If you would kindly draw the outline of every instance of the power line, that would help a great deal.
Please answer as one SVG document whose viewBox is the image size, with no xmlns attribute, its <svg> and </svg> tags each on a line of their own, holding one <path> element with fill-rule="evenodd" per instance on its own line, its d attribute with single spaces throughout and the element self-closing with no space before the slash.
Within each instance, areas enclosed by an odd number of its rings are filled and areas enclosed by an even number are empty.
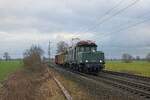
<svg viewBox="0 0 150 100">
<path fill-rule="evenodd" d="M 49 62 L 50 64 L 51 56 L 51 42 L 49 40 L 48 50 Z"/>
<path fill-rule="evenodd" d="M 115 6 L 111 8 L 106 12 L 105 13 L 103 16 L 103 17 L 100 18 L 100 20 L 107 15 L 112 12 L 115 8 L 119 7 L 122 2 L 124 2 L 124 0 L 121 0 L 120 2 L 115 5 Z"/>
<path fill-rule="evenodd" d="M 142 21 L 135 23 L 126 27 L 120 29 L 116 31 L 113 32 L 117 33 L 120 32 L 124 30 L 126 30 L 130 28 L 138 26 L 140 24 L 142 24 L 148 21 L 150 21 L 150 18 L 149 18 L 147 19 L 146 19 Z"/>
<path fill-rule="evenodd" d="M 113 34 L 115 32 L 116 33 L 126 29 L 131 28 L 138 25 L 138 24 L 142 24 L 145 23 L 145 22 L 150 20 L 149 16 L 148 18 L 144 20 L 139 22 L 139 21 L 135 23 L 131 23 L 131 21 L 127 24 L 128 26 L 123 27 L 123 28 L 118 26 L 118 28 L 117 26 L 118 30 L 117 31 L 113 31 Z M 147 17 L 145 15 L 150 12 L 146 12 L 147 13 L 137 16 L 136 18 L 140 19 L 141 17 L 142 19 L 144 14 L 144 17 Z M 124 24 L 123 23 L 123 25 L 124 25 Z M 120 26 L 121 26 L 121 25 L 120 24 Z M 119 29 L 119 28 L 120 28 L 121 29 Z M 94 32 L 95 32 L 95 31 L 94 30 Z"/>
<path fill-rule="evenodd" d="M 111 19 L 124 11 L 129 8 L 136 4 L 136 3 L 140 1 L 141 0 L 137 0 L 132 3 L 121 9 L 112 15 L 105 19 L 104 19 L 99 23 L 95 26 L 91 28 L 84 32 L 88 32 L 90 30 L 96 29 L 97 27 L 98 26 Z"/>
<path fill-rule="evenodd" d="M 112 12 L 115 8 L 119 7 L 122 2 L 124 2 L 124 0 L 122 0 L 119 2 L 114 6 L 104 13 L 104 15 L 97 19 L 100 21 L 102 20 L 100 19 L 102 19 L 107 15 Z M 80 32 L 75 32 L 78 33 Z"/>
</svg>

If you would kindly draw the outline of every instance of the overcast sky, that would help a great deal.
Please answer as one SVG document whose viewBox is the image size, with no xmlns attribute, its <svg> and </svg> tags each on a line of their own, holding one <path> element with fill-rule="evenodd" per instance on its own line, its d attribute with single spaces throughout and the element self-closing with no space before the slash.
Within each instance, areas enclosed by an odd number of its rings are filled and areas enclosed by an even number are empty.
<svg viewBox="0 0 150 100">
<path fill-rule="evenodd" d="M 47 53 L 48 43 L 49 39 L 52 43 L 51 45 L 53 54 L 55 54 L 56 47 L 56 43 L 61 40 L 69 41 L 74 37 L 78 37 L 82 39 L 89 39 L 95 41 L 98 45 L 98 50 L 101 50 L 105 52 L 107 58 L 120 58 L 123 53 L 129 53 L 135 56 L 137 55 L 143 57 L 150 51 L 150 0 L 90 0 L 0 0 L 0 57 L 2 57 L 4 52 L 9 52 L 12 57 L 22 57 L 22 53 L 33 44 L 37 44 L 41 46 L 45 52 L 45 56 Z M 131 27 L 132 25 L 136 25 L 135 27 Z"/>
</svg>

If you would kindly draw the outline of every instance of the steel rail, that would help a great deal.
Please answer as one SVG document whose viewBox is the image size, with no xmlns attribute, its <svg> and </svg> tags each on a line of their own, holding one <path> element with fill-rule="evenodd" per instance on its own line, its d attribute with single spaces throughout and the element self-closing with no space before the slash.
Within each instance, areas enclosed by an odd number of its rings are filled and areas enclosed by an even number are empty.
<svg viewBox="0 0 150 100">
<path fill-rule="evenodd" d="M 118 84 L 119 87 L 125 89 L 126 90 L 127 89 L 128 91 L 132 90 L 130 91 L 136 94 L 139 94 L 141 96 L 145 96 L 146 98 L 150 98 L 150 86 L 148 85 L 143 84 L 136 82 L 138 83 L 134 82 L 133 82 L 129 80 L 121 78 L 122 77 L 108 75 L 104 74 L 105 75 L 99 75 L 100 78 L 111 81 L 113 85 L 114 84 Z"/>
<path fill-rule="evenodd" d="M 117 78 L 128 81 L 134 84 L 136 83 L 142 85 L 144 88 L 145 86 L 149 88 L 146 88 L 150 90 L 150 82 L 145 80 L 138 79 L 133 77 L 127 77 L 121 74 L 122 75 L 117 75 L 104 72 L 102 72 L 98 75 L 101 76 L 103 75 L 104 77 L 104 75 L 107 76 L 109 75 L 115 77 L 113 78 Z M 115 71 L 114 73 L 116 73 Z"/>
<path fill-rule="evenodd" d="M 101 72 L 108 73 L 114 75 L 125 77 L 134 79 L 142 81 L 149 82 L 150 84 L 150 77 L 141 76 L 132 74 L 124 73 L 120 72 L 117 72 L 105 70 Z"/>
<path fill-rule="evenodd" d="M 129 80 L 125 79 L 125 80 L 120 78 L 120 76 L 119 75 L 115 77 L 115 75 L 112 75 L 110 74 L 106 76 L 105 75 L 97 76 L 90 75 L 76 71 L 71 70 L 67 69 L 64 70 L 69 71 L 72 73 L 74 73 L 80 75 L 80 77 L 84 77 L 92 81 L 93 80 L 96 82 L 108 84 L 109 85 L 117 88 L 121 90 L 123 90 L 131 94 L 133 94 L 144 98 L 145 99 L 150 99 L 150 86 L 140 83 L 136 82 L 135 83 Z M 59 68 L 58 66 L 57 68 Z"/>
</svg>

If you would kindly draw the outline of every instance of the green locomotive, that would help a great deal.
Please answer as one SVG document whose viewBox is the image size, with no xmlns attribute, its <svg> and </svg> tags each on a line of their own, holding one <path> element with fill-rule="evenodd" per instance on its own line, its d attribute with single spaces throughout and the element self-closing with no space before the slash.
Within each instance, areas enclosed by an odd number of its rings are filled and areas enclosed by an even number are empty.
<svg viewBox="0 0 150 100">
<path fill-rule="evenodd" d="M 66 52 L 64 52 L 55 56 L 55 63 L 58 64 L 65 65 L 63 66 L 68 67 L 72 69 L 77 70 L 81 72 L 90 73 L 97 73 L 103 69 L 105 64 L 105 62 L 104 53 L 100 51 L 97 51 L 97 46 L 94 42 L 90 41 L 81 41 L 76 44 L 76 45 L 71 47 L 66 50 Z"/>
</svg>

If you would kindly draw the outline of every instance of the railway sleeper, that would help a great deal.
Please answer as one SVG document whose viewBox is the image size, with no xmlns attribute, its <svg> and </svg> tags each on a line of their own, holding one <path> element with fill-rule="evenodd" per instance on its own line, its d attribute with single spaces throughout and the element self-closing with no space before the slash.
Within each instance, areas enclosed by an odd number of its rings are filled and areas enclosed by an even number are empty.
<svg viewBox="0 0 150 100">
<path fill-rule="evenodd" d="M 114 81 L 119 83 L 124 84 L 135 87 L 141 89 L 148 91 L 150 91 L 150 87 L 148 87 L 144 85 L 137 84 L 129 81 L 125 81 L 121 79 L 121 80 L 114 78 L 107 77 L 103 76 L 101 76 L 101 77 Z"/>
<path fill-rule="evenodd" d="M 150 95 L 150 93 L 147 92 L 142 90 L 136 89 L 130 86 L 125 86 L 127 85 L 116 83 L 118 82 L 111 81 L 107 79 L 103 79 L 102 78 L 103 82 L 110 84 L 115 87 L 117 87 L 124 90 L 128 91 L 133 94 L 136 94 L 143 97 L 148 98 Z"/>
<path fill-rule="evenodd" d="M 117 76 L 121 76 L 125 78 L 129 78 L 133 79 L 137 81 L 142 81 L 148 83 L 150 83 L 150 78 L 148 77 L 140 76 L 131 74 L 118 72 L 108 71 L 102 71 L 105 73 Z"/>
</svg>

